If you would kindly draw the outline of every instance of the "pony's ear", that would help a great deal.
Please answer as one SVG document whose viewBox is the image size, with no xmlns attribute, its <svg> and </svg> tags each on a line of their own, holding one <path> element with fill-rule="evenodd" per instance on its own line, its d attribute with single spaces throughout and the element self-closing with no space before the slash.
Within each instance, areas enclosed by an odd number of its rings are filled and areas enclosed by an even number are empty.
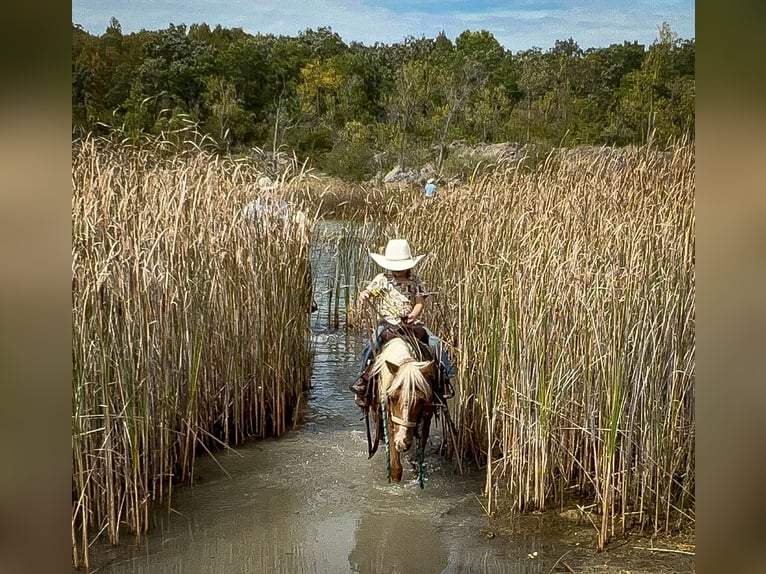
<svg viewBox="0 0 766 574">
<path fill-rule="evenodd" d="M 398 365 L 387 360 L 385 362 L 388 369 L 391 374 L 395 376 L 398 371 L 400 367 L 400 365 Z"/>
<path fill-rule="evenodd" d="M 417 362 L 416 365 L 417 367 L 424 376 L 427 377 L 433 374 L 434 362 L 433 360 L 425 362 Z"/>
</svg>

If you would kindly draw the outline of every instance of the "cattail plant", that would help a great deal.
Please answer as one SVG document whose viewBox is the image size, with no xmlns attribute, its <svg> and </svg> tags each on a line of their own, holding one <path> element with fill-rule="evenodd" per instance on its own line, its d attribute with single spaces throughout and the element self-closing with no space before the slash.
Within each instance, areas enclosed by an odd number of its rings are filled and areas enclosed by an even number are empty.
<svg viewBox="0 0 766 574">
<path fill-rule="evenodd" d="M 73 243 L 72 248 L 73 359 L 72 430 L 73 472 L 72 544 L 74 565 L 88 565 L 88 547 L 99 535 L 116 545 L 124 528 L 140 536 L 149 528 L 149 502 L 169 499 L 174 484 L 193 479 L 195 453 L 241 443 L 246 437 L 282 434 L 289 426 L 309 379 L 308 314 L 311 292 L 308 276 L 308 239 L 289 218 L 272 215 L 257 225 L 242 218 L 242 208 L 259 192 L 255 183 L 261 175 L 249 161 L 225 159 L 197 147 L 169 150 L 167 141 L 124 145 L 89 136 L 73 143 L 72 186 Z"/>
<path fill-rule="evenodd" d="M 592 514 L 598 548 L 631 525 L 663 532 L 694 523 L 694 152 L 690 146 L 665 152 L 634 148 L 555 154 L 534 170 L 499 166 L 425 204 L 412 205 L 384 229 L 384 235 L 407 237 L 415 252 L 430 254 L 417 269 L 436 294 L 430 299 L 423 319 L 450 344 L 458 369 L 456 417 L 460 422 L 459 449 L 485 469 L 488 509 L 543 509 L 575 493 Z"/>
</svg>

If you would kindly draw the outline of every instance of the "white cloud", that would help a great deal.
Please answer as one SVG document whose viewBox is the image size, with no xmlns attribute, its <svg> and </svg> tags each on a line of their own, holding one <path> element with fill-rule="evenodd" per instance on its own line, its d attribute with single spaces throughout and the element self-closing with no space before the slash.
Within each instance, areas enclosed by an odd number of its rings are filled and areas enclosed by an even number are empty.
<svg viewBox="0 0 766 574">
<path fill-rule="evenodd" d="M 475 12 L 466 11 L 464 3 L 453 9 L 452 4 L 420 2 L 401 3 L 406 9 L 397 13 L 392 11 L 397 4 L 383 3 L 371 7 L 368 0 L 204 0 L 185 2 L 175 0 L 72 0 L 72 19 L 94 34 L 103 34 L 112 16 L 118 19 L 126 33 L 146 29 L 153 30 L 167 28 L 170 23 L 187 25 L 205 22 L 212 26 L 219 24 L 227 28 L 240 27 L 249 33 L 262 33 L 293 36 L 308 28 L 331 27 L 347 43 L 357 41 L 369 45 L 379 42 L 390 44 L 402 41 L 407 36 L 434 38 L 442 30 L 453 39 L 466 30 L 488 30 L 507 48 L 517 52 L 535 46 L 548 49 L 557 41 L 573 37 L 582 48 L 634 40 L 649 45 L 657 38 L 659 25 L 666 20 L 681 38 L 694 37 L 694 6 L 686 1 L 633 1 L 617 9 L 614 2 L 574 0 L 541 10 L 536 3 L 514 2 L 513 8 L 481 9 L 479 1 Z"/>
</svg>

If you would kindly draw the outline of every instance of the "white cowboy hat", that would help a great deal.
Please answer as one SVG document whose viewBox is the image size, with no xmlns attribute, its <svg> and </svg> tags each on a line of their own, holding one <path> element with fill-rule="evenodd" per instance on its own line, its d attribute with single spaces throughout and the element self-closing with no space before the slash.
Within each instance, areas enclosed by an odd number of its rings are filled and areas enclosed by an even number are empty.
<svg viewBox="0 0 766 574">
<path fill-rule="evenodd" d="M 388 241 L 383 255 L 375 253 L 369 253 L 370 257 L 380 266 L 391 271 L 401 271 L 409 269 L 415 266 L 425 255 L 421 255 L 413 257 L 407 240 L 403 239 L 393 239 Z"/>
<path fill-rule="evenodd" d="M 427 183 L 432 183 L 434 182 L 434 178 L 429 178 L 427 181 Z"/>
</svg>

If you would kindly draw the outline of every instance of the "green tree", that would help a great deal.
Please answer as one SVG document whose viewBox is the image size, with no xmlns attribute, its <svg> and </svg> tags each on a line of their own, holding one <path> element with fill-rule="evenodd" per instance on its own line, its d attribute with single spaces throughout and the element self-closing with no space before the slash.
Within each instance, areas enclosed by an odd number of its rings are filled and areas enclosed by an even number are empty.
<svg viewBox="0 0 766 574">
<path fill-rule="evenodd" d="M 271 44 L 274 38 L 246 36 L 235 40 L 219 53 L 217 67 L 221 76 L 233 84 L 242 109 L 252 118 L 251 133 L 252 143 L 259 146 L 264 146 L 266 142 L 271 142 L 270 116 L 273 102 L 278 99 L 279 92 L 276 83 L 276 72 L 272 69 L 270 57 Z"/>
<path fill-rule="evenodd" d="M 120 22 L 113 17 L 103 36 L 97 37 L 86 32 L 81 28 L 73 26 L 72 73 L 73 121 L 84 128 L 92 129 L 97 122 L 109 122 L 112 111 L 120 102 L 113 97 L 115 80 L 121 76 L 114 71 L 122 72 L 123 52 L 123 37 Z"/>
<path fill-rule="evenodd" d="M 467 107 L 467 129 L 477 137 L 480 142 L 495 142 L 502 139 L 503 124 L 513 109 L 513 105 L 502 86 L 495 86 L 485 85 L 479 89 Z"/>
<path fill-rule="evenodd" d="M 391 51 L 382 46 L 368 47 L 358 44 L 352 44 L 348 55 L 350 72 L 358 81 L 360 93 L 357 100 L 358 106 L 358 115 L 352 116 L 356 119 L 366 120 L 368 124 L 386 121 L 386 111 L 384 101 L 384 95 L 393 89 L 395 73 L 398 66 L 393 64 Z"/>
<path fill-rule="evenodd" d="M 240 28 L 235 28 L 231 29 L 223 28 L 219 23 L 212 31 L 207 23 L 193 24 L 189 26 L 188 37 L 191 41 L 211 46 L 217 51 L 221 52 L 227 50 L 232 43 L 246 39 L 250 36 Z"/>
<path fill-rule="evenodd" d="M 343 128 L 336 132 L 332 150 L 319 159 L 318 165 L 323 171 L 350 181 L 359 181 L 370 179 L 374 173 L 374 154 L 375 139 L 372 127 L 358 122 L 350 121 Z"/>
<path fill-rule="evenodd" d="M 547 121 L 547 108 L 544 103 L 544 97 L 552 85 L 553 74 L 550 68 L 550 62 L 539 48 L 533 48 L 528 50 L 517 53 L 517 59 L 520 71 L 519 86 L 523 95 L 524 113 L 522 118 L 523 132 L 522 141 L 528 142 L 532 141 L 533 129 L 538 132 L 538 126 L 544 125 Z"/>
<path fill-rule="evenodd" d="M 130 95 L 124 104 L 124 127 L 126 131 L 133 134 L 144 132 L 150 132 L 154 127 L 156 120 L 159 116 L 160 108 L 157 103 L 157 99 L 162 96 L 162 94 L 152 97 L 145 97 L 136 90 L 132 90 Z"/>
<path fill-rule="evenodd" d="M 564 41 L 557 40 L 554 45 L 546 54 L 549 64 L 548 68 L 552 73 L 551 83 L 546 99 L 552 103 L 550 114 L 546 119 L 553 136 L 557 141 L 561 141 L 573 129 L 573 121 L 575 98 L 575 86 L 577 77 L 581 74 L 581 60 L 583 52 L 572 38 Z"/>
<path fill-rule="evenodd" d="M 205 126 L 206 131 L 214 135 L 219 143 L 228 144 L 243 142 L 252 131 L 252 114 L 245 111 L 242 106 L 234 84 L 221 76 L 211 76 L 207 82 L 203 97 L 206 108 L 210 111 Z"/>
<path fill-rule="evenodd" d="M 694 113 L 694 87 L 693 64 L 690 65 L 690 54 L 694 51 L 688 44 L 681 42 L 667 23 L 663 23 L 660 29 L 659 37 L 649 49 L 640 69 L 626 74 L 621 85 L 619 113 L 626 125 L 641 137 L 641 143 L 665 145 L 677 137 L 693 137 Z"/>
<path fill-rule="evenodd" d="M 466 106 L 489 82 L 492 76 L 492 71 L 498 68 L 503 58 L 504 51 L 499 43 L 490 32 L 484 30 L 477 32 L 465 31 L 456 38 L 454 55 L 448 63 L 448 70 L 446 75 L 447 83 L 443 89 L 447 110 L 443 128 L 440 135 L 440 150 L 443 151 L 452 124 L 464 110 Z M 439 157 L 439 166 L 443 157 Z"/>
<path fill-rule="evenodd" d="M 171 24 L 169 28 L 156 33 L 146 46 L 146 56 L 139 70 L 133 89 L 144 98 L 156 97 L 161 110 L 175 110 L 198 117 L 203 103 L 202 95 L 205 89 L 208 76 L 213 72 L 216 59 L 215 50 L 210 46 L 187 37 L 185 26 Z"/>
<path fill-rule="evenodd" d="M 348 48 L 337 33 L 333 32 L 331 27 L 319 27 L 316 31 L 309 28 L 299 34 L 297 40 L 307 51 L 310 58 L 316 60 L 328 60 L 333 57 L 346 52 Z"/>
<path fill-rule="evenodd" d="M 389 121 L 393 123 L 395 130 L 398 164 L 403 170 L 405 166 L 405 151 L 417 114 L 425 115 L 424 108 L 428 102 L 432 101 L 432 97 L 435 91 L 435 69 L 428 61 L 415 59 L 404 64 L 398 71 L 395 77 L 394 91 L 388 93 L 386 100 L 386 107 Z"/>
<path fill-rule="evenodd" d="M 345 79 L 333 60 L 326 61 L 314 60 L 301 69 L 301 82 L 297 87 L 297 92 L 301 102 L 302 111 L 315 117 L 329 116 L 330 124 L 334 124 L 334 117 L 340 91 Z"/>
<path fill-rule="evenodd" d="M 94 41 L 93 37 L 80 26 L 72 25 L 72 32 L 72 121 L 74 127 L 87 128 L 89 121 L 89 112 L 92 100 L 93 71 L 88 60 L 89 54 L 92 49 L 91 45 Z"/>
<path fill-rule="evenodd" d="M 555 144 L 652 142 L 660 146 L 675 139 L 694 136 L 695 66 L 695 40 L 681 41 L 665 23 L 660 29 L 659 39 L 647 50 L 635 41 L 582 51 L 572 38 L 557 42 L 547 52 L 537 47 L 511 55 L 488 31 L 464 31 L 452 42 L 443 31 L 434 38 L 408 36 L 394 45 L 346 43 L 331 28 L 307 29 L 296 36 L 250 35 L 237 28 L 211 27 L 203 23 L 124 35 L 117 19 L 112 19 L 104 34 L 95 37 L 74 24 L 72 28 L 72 120 L 74 129 L 101 129 L 102 124 L 123 125 L 130 130 L 172 130 L 193 123 L 228 146 L 290 147 L 304 159 L 339 158 L 351 153 L 357 165 L 366 155 L 353 150 L 368 144 L 380 170 L 387 151 L 404 167 L 407 160 L 424 161 L 430 154 L 441 165 L 450 140 L 535 142 Z M 342 170 L 357 177 L 361 170 L 346 165 Z"/>
<path fill-rule="evenodd" d="M 630 72 L 640 69 L 645 55 L 645 50 L 644 46 L 635 42 L 621 44 L 613 44 L 605 48 L 590 48 L 583 53 L 579 74 L 574 79 L 575 94 L 581 97 L 589 97 L 597 102 L 600 109 L 606 111 L 614 108 L 618 100 L 618 92 L 623 77 Z"/>
<path fill-rule="evenodd" d="M 613 44 L 605 48 L 592 48 L 585 51 L 581 61 L 580 72 L 575 79 L 574 88 L 578 130 L 585 140 L 599 144 L 624 145 L 636 139 L 636 133 L 625 125 L 617 111 L 619 103 L 619 90 L 624 77 L 635 70 L 639 70 L 645 56 L 645 47 L 635 42 L 621 44 Z"/>
</svg>

